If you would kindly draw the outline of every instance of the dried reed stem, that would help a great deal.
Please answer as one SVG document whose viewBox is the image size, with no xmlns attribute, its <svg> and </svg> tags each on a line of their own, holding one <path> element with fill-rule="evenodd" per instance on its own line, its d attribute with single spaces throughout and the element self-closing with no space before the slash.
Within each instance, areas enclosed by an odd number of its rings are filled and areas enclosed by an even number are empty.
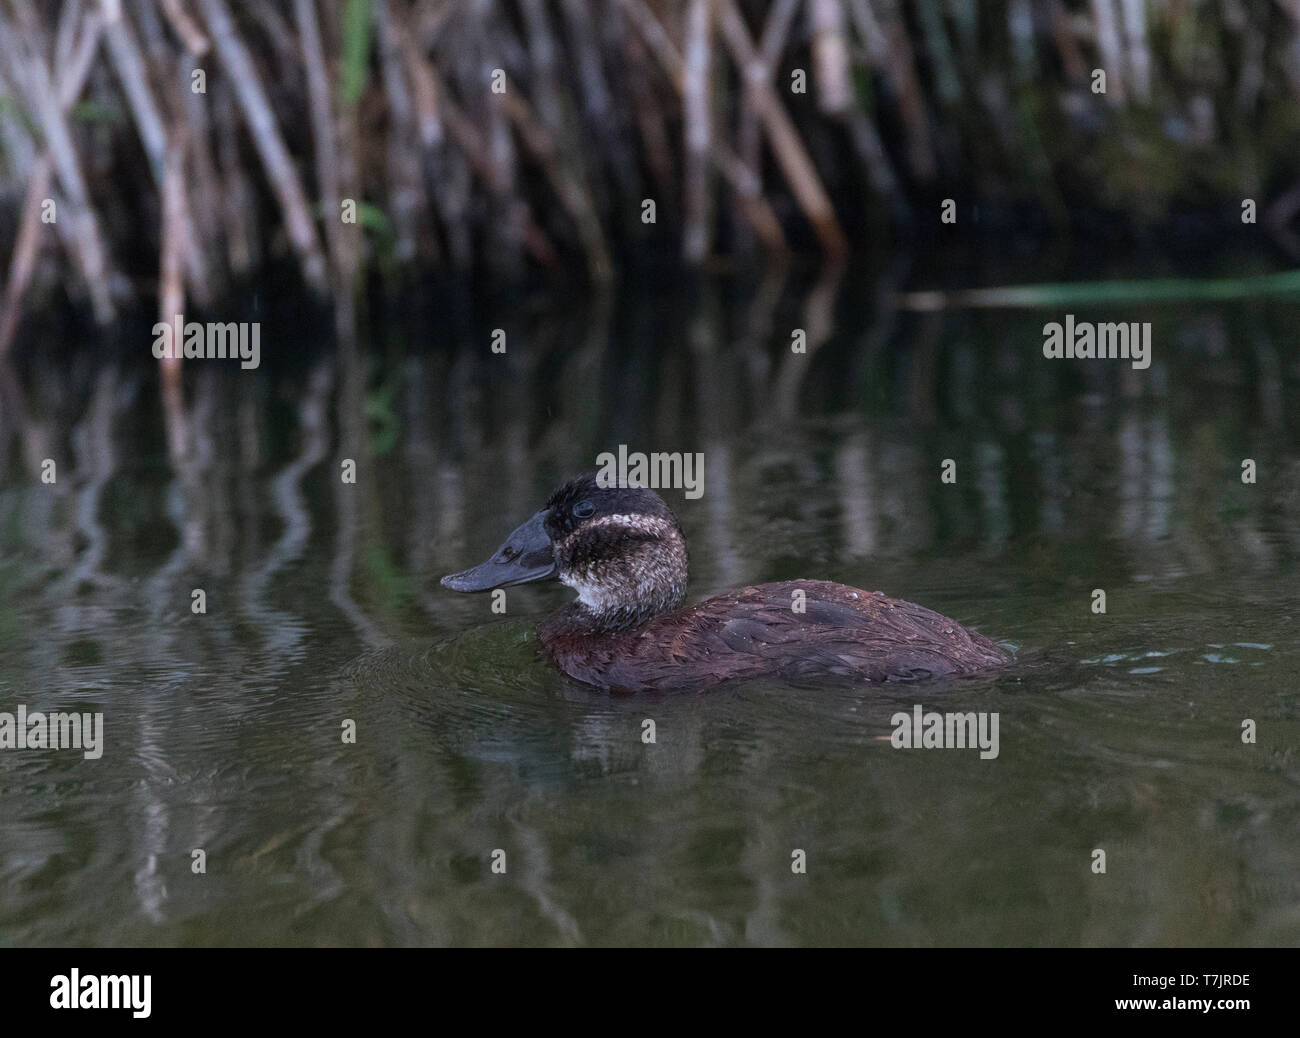
<svg viewBox="0 0 1300 1038">
<path fill-rule="evenodd" d="M 237 32 L 225 0 L 199 0 L 218 57 L 227 70 L 237 99 L 252 136 L 271 188 L 280 203 L 288 236 L 298 256 L 305 283 L 323 294 L 328 290 L 325 262 L 301 181 L 270 106 L 266 90 L 249 50 Z"/>
<path fill-rule="evenodd" d="M 750 100 L 759 114 L 778 162 L 806 217 L 812 225 L 827 256 L 834 259 L 842 258 L 848 251 L 848 244 L 814 165 L 808 155 L 792 121 L 762 73 L 762 63 L 734 0 L 718 0 L 721 29 L 748 90 Z"/>
</svg>

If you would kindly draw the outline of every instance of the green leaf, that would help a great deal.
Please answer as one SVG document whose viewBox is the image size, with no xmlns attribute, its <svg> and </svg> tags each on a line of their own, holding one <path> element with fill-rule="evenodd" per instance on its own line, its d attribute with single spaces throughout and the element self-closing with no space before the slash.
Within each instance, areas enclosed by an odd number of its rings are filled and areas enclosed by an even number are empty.
<svg viewBox="0 0 1300 1038">
<path fill-rule="evenodd" d="M 371 0 L 347 0 L 344 22 L 344 33 L 341 72 L 341 92 L 343 103 L 348 106 L 355 105 L 364 89 L 367 78 L 372 20 Z"/>
</svg>

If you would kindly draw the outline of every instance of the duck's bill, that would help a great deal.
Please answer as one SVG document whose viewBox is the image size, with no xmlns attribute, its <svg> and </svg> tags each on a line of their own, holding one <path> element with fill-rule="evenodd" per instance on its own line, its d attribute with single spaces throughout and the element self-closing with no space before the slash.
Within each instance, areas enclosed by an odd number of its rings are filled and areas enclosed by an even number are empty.
<svg viewBox="0 0 1300 1038">
<path fill-rule="evenodd" d="M 544 527 L 545 511 L 540 511 L 511 533 L 504 543 L 490 559 L 473 568 L 443 577 L 440 582 L 445 587 L 460 592 L 480 592 L 502 587 L 544 580 L 554 577 L 556 570 L 551 543 Z"/>
</svg>

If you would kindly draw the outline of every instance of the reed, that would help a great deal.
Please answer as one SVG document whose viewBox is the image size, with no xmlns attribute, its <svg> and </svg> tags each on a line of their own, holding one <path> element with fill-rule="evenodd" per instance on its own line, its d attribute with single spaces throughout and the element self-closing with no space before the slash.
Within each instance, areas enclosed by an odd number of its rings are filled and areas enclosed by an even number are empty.
<svg viewBox="0 0 1300 1038">
<path fill-rule="evenodd" d="M 208 305 L 283 257 L 295 265 L 304 286 L 332 296 L 346 326 L 365 271 L 406 278 L 440 269 L 515 278 L 544 270 L 609 282 L 630 250 L 669 249 L 694 267 L 728 256 L 809 250 L 834 259 L 888 241 L 875 231 L 937 216 L 943 197 L 957 198 L 963 214 L 985 201 L 1046 212 L 1059 231 L 1086 207 L 1125 211 L 1149 225 L 1186 203 L 1219 209 L 1225 225 L 1238 221 L 1243 198 L 1258 202 L 1260 228 L 1299 254 L 1300 160 L 1292 144 L 1299 127 L 1300 5 L 1123 0 L 997 0 L 979 5 L 918 0 L 358 0 L 243 4 L 222 0 L 0 0 L 0 207 L 6 278 L 0 313 L 0 356 L 16 338 L 24 305 L 59 301 L 62 285 L 107 324 L 138 294 Z M 1094 93 L 1095 69 L 1106 72 L 1106 93 Z M 57 223 L 42 220 L 47 199 L 57 206 Z M 655 201 L 655 222 L 644 221 L 644 201 Z M 345 222 L 348 201 L 362 216 Z"/>
</svg>

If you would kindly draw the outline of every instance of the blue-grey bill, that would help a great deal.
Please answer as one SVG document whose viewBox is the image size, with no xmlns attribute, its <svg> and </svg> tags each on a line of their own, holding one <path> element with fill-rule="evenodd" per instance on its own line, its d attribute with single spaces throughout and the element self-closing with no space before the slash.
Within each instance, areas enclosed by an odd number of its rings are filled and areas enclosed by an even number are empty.
<svg viewBox="0 0 1300 1038">
<path fill-rule="evenodd" d="M 555 576 L 556 569 L 550 540 L 544 526 L 546 511 L 540 511 L 513 531 L 491 558 L 475 567 L 441 578 L 441 585 L 459 592 L 477 592 L 548 579 Z"/>
</svg>

